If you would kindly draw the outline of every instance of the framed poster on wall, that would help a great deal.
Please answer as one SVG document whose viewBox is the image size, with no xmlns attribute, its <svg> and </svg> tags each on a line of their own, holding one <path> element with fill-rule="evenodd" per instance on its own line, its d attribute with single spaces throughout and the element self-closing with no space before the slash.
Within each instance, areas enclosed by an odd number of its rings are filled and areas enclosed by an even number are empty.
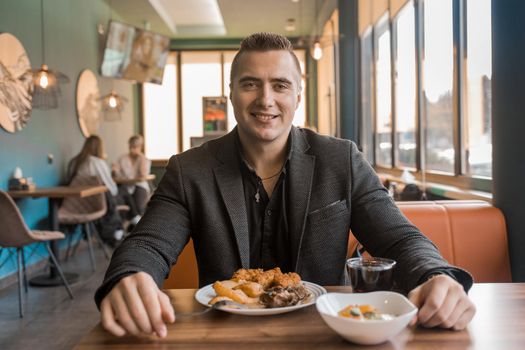
<svg viewBox="0 0 525 350">
<path fill-rule="evenodd" d="M 203 97 L 203 133 L 205 134 L 227 133 L 227 97 L 223 96 L 217 97 Z"/>
</svg>

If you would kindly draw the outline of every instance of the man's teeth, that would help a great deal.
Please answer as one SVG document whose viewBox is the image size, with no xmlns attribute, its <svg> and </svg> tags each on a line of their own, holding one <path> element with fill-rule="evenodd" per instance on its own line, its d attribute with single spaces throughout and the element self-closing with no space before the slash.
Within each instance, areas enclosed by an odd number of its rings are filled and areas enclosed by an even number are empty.
<svg viewBox="0 0 525 350">
<path fill-rule="evenodd" d="M 256 118 L 257 118 L 264 121 L 270 120 L 274 118 L 274 116 L 272 115 L 255 114 L 254 114 Z"/>
</svg>

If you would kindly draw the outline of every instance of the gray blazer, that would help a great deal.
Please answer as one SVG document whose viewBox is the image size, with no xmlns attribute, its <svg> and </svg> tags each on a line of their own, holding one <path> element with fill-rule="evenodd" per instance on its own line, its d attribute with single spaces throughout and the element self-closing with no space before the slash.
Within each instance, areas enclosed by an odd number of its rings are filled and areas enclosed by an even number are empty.
<svg viewBox="0 0 525 350">
<path fill-rule="evenodd" d="M 289 229 L 291 240 L 291 252 L 294 269 L 305 280 L 324 285 L 337 285 L 343 283 L 349 229 L 372 255 L 391 258 L 398 262 L 395 277 L 399 288 L 408 291 L 417 285 L 423 275 L 434 269 L 450 268 L 432 243 L 419 232 L 403 215 L 390 197 L 373 170 L 352 141 L 319 135 L 309 130 L 293 127 L 291 133 L 291 155 L 286 183 L 288 187 Z M 237 268 L 249 268 L 249 237 L 247 215 L 237 149 L 235 143 L 237 129 L 224 136 L 171 158 L 165 173 L 142 219 L 133 232 L 114 253 L 103 284 L 97 292 L 96 299 L 98 303 L 120 278 L 133 272 L 143 271 L 149 273 L 160 286 L 189 239 L 193 238 L 199 273 L 199 282 L 201 286 L 230 277 Z"/>
</svg>

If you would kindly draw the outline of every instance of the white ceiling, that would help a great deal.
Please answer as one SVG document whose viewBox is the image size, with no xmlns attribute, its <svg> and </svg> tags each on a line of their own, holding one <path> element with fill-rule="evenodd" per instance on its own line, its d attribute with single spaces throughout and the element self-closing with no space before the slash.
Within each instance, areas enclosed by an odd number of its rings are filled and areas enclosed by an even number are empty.
<svg viewBox="0 0 525 350">
<path fill-rule="evenodd" d="M 149 22 L 149 29 L 174 38 L 241 38 L 255 32 L 266 31 L 278 33 L 291 37 L 307 36 L 314 31 L 314 15 L 320 12 L 324 0 L 300 0 L 296 2 L 292 0 L 106 0 L 113 10 L 113 18 L 140 27 L 145 27 L 145 22 Z M 290 18 L 295 19 L 296 29 L 290 32 L 285 31 L 286 22 Z"/>
</svg>

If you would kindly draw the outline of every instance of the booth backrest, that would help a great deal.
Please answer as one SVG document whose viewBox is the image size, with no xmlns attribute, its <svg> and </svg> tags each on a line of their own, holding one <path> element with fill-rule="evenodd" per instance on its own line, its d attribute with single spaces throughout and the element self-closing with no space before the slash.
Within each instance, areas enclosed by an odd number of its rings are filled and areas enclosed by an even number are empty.
<svg viewBox="0 0 525 350">
<path fill-rule="evenodd" d="M 434 242 L 445 259 L 453 265 L 463 268 L 472 274 L 476 282 L 510 282 L 511 278 L 506 227 L 504 218 L 500 210 L 483 201 L 473 200 L 450 200 L 440 201 L 396 202 L 406 217 L 425 234 L 428 238 Z M 198 271 L 192 241 L 190 240 L 164 283 L 164 288 L 198 288 Z M 349 246 L 349 256 L 354 250 L 358 243 L 350 233 Z"/>
<path fill-rule="evenodd" d="M 511 282 L 511 277 L 506 226 L 504 217 L 500 210 L 486 202 L 478 200 L 444 200 L 442 201 L 429 201 L 397 202 L 398 206 L 407 218 L 425 234 L 438 248 L 443 257 L 451 264 L 462 268 L 470 272 L 476 282 Z M 352 234 L 349 241 L 349 251 L 353 252 L 357 243 Z"/>
</svg>

